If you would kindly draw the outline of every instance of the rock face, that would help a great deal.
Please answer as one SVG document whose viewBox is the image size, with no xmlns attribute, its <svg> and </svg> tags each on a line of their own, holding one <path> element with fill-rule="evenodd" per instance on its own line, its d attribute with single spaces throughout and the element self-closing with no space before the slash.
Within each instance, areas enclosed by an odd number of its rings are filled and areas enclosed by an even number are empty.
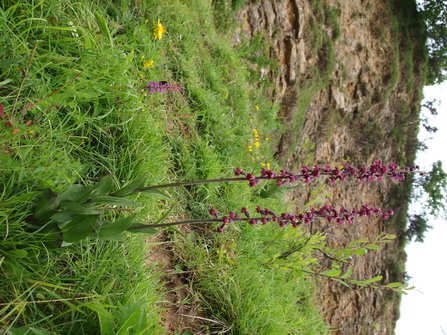
<svg viewBox="0 0 447 335">
<path fill-rule="evenodd" d="M 270 92 L 270 99 L 281 102 L 279 114 L 285 127 L 278 139 L 277 158 L 290 170 L 297 171 L 311 154 L 311 164 L 340 165 L 348 159 L 352 165 L 370 164 L 375 160 L 409 166 L 414 159 L 424 72 L 422 64 L 422 46 L 412 28 L 405 23 L 405 15 L 415 15 L 415 9 L 404 1 L 368 0 L 270 0 L 256 1 L 252 0 L 239 11 L 238 18 L 240 26 L 234 38 L 235 45 L 261 39 L 263 45 L 268 45 L 268 58 L 277 61 L 278 66 L 265 66 L 253 63 L 248 64 L 260 72 L 262 77 L 274 83 Z M 401 299 L 393 292 L 371 289 L 351 290 L 334 281 L 322 281 L 320 291 L 323 312 L 330 327 L 337 330 L 333 334 L 353 335 L 366 334 L 393 334 Z M 330 189 L 331 196 L 325 198 L 325 202 L 334 206 L 358 207 L 366 203 L 382 207 L 391 204 L 406 218 L 406 196 L 395 197 L 396 185 L 395 181 L 385 180 L 379 183 L 344 185 Z M 404 262 L 406 256 L 401 247 L 402 242 L 397 239 L 394 243 L 354 258 L 345 270 L 351 267 L 354 271 L 353 279 L 363 280 L 382 275 L 381 284 L 402 280 L 402 268 L 396 269 L 396 261 Z M 325 233 L 330 247 L 341 247 L 354 240 L 365 238 L 373 241 L 379 233 L 401 234 L 393 223 L 371 219 L 355 221 L 353 225 L 334 227 L 323 223 L 310 228 L 311 232 L 320 231 Z M 290 195 L 290 200 L 300 208 L 316 195 L 297 193 Z M 304 144 L 307 138 L 314 147 L 311 151 Z"/>
</svg>

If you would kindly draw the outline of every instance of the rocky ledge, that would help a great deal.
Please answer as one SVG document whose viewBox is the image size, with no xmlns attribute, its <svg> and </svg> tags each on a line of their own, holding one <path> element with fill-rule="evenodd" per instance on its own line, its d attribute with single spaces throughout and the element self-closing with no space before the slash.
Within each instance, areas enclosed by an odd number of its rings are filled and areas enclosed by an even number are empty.
<svg viewBox="0 0 447 335">
<path fill-rule="evenodd" d="M 377 0 L 269 0 L 257 1 L 251 0 L 238 13 L 239 28 L 234 37 L 235 46 L 261 38 L 263 46 L 268 46 L 268 58 L 276 62 L 260 65 L 253 62 L 247 65 L 259 71 L 262 77 L 274 83 L 268 97 L 280 103 L 279 117 L 283 120 L 283 130 L 277 141 L 277 158 L 290 170 L 297 171 L 311 154 L 313 164 L 341 165 L 345 161 L 355 164 L 370 164 L 376 160 L 403 165 L 412 165 L 417 147 L 417 135 L 424 73 L 422 45 L 417 34 L 405 18 L 415 14 L 415 6 L 403 1 Z M 362 289 L 351 290 L 334 281 L 321 281 L 319 293 L 322 309 L 329 327 L 337 330 L 332 334 L 355 335 L 363 334 L 376 335 L 393 334 L 399 311 L 400 298 L 394 293 L 386 290 Z M 367 203 L 382 207 L 393 205 L 396 212 L 405 222 L 408 192 L 396 192 L 396 181 L 385 180 L 377 183 L 338 186 L 330 189 L 331 196 L 325 198 L 326 203 L 336 206 L 357 207 Z M 381 284 L 403 280 L 406 255 L 402 248 L 403 238 L 398 238 L 394 243 L 360 256 L 355 256 L 347 267 L 354 269 L 353 279 L 362 280 L 382 275 Z M 330 246 L 338 247 L 360 238 L 372 240 L 381 232 L 403 235 L 397 221 L 385 221 L 369 218 L 350 225 L 333 227 L 326 224 L 310 227 L 312 232 L 320 231 L 325 233 Z M 308 193 L 290 194 L 289 198 L 299 209 L 313 196 Z M 306 139 L 315 146 L 310 150 L 305 144 Z"/>
</svg>

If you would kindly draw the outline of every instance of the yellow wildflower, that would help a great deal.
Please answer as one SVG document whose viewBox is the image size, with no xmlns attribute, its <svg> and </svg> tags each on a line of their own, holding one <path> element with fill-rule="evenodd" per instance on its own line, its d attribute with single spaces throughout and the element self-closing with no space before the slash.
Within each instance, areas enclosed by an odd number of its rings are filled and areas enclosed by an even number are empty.
<svg viewBox="0 0 447 335">
<path fill-rule="evenodd" d="M 256 109 L 259 110 L 259 106 L 255 106 Z"/>
<path fill-rule="evenodd" d="M 269 139 L 270 138 L 266 138 L 264 139 L 268 141 Z"/>
<path fill-rule="evenodd" d="M 143 63 L 143 67 L 149 67 L 153 66 L 154 61 L 148 61 Z"/>
<path fill-rule="evenodd" d="M 154 33 L 154 39 L 162 39 L 162 34 L 166 32 L 165 28 L 164 28 L 160 22 L 160 19 L 158 19 L 158 23 L 157 26 L 153 29 Z"/>
<path fill-rule="evenodd" d="M 258 142 L 254 142 L 254 146 L 257 147 L 261 146 L 260 145 L 260 143 Z"/>
</svg>

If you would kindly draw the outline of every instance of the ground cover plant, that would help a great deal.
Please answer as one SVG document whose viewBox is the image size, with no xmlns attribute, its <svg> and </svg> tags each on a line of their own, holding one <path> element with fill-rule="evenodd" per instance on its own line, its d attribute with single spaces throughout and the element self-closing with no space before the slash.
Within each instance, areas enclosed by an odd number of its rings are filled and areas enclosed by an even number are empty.
<svg viewBox="0 0 447 335">
<path fill-rule="evenodd" d="M 312 278 L 325 275 L 347 286 L 374 286 L 381 278 L 371 278 L 369 282 L 351 281 L 349 272 L 343 273 L 335 261 L 331 270 L 321 271 L 313 254 L 316 248 L 343 258 L 379 248 L 393 237 L 384 235 L 373 241 L 359 240 L 342 250 L 328 250 L 324 245 L 324 236 L 306 236 L 301 230 L 291 231 L 278 226 L 233 225 L 231 230 L 219 226 L 239 220 L 234 211 L 244 205 L 241 215 L 255 210 L 260 216 L 253 224 L 274 221 L 271 213 L 288 213 L 287 204 L 282 203 L 277 183 L 291 182 L 293 178 L 314 180 L 317 176 L 329 174 L 335 184 L 345 174 L 338 168 L 305 168 L 295 175 L 285 171 L 273 176 L 276 167 L 269 144 L 271 133 L 278 124 L 274 112 L 277 106 L 261 100 L 262 94 L 250 90 L 244 65 L 230 45 L 215 29 L 213 10 L 206 2 L 197 0 L 186 3 L 146 1 L 142 2 L 59 1 L 1 2 L 0 97 L 1 136 L 0 145 L 1 172 L 0 223 L 1 240 L 0 259 L 0 330 L 13 334 L 153 334 L 166 332 L 160 327 L 162 291 L 156 269 L 144 267 L 145 252 L 151 247 L 140 234 L 129 234 L 132 230 L 152 233 L 177 214 L 187 218 L 188 224 L 204 219 L 213 225 L 187 236 L 170 226 L 169 235 L 178 242 L 178 251 L 184 265 L 198 273 L 193 286 L 201 295 L 209 317 L 220 322 L 221 333 L 287 333 L 318 334 L 327 331 L 312 301 Z M 295 225 L 311 218 L 304 212 L 291 214 L 277 221 Z M 261 177 L 244 171 L 256 171 L 261 168 Z M 318 214 L 329 218 L 328 207 Z M 407 287 L 396 284 L 388 287 L 398 290 Z M 274 184 L 257 185 L 264 178 Z M 225 219 L 217 214 L 231 212 Z M 364 210 L 379 211 L 366 205 Z M 229 183 L 230 179 L 243 182 Z"/>
</svg>

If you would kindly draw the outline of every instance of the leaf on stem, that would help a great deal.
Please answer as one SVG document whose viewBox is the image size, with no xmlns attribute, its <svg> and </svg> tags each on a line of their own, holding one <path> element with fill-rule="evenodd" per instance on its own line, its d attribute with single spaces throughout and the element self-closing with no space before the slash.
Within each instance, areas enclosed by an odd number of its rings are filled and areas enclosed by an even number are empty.
<svg viewBox="0 0 447 335">
<path fill-rule="evenodd" d="M 131 201 L 125 198 L 112 196 L 104 195 L 96 195 L 98 196 L 93 196 L 92 199 L 93 203 L 101 204 L 106 205 L 114 205 L 126 207 L 136 207 L 134 203 Z"/>
<path fill-rule="evenodd" d="M 369 245 L 364 246 L 368 249 L 377 250 L 378 250 L 382 248 L 381 246 L 373 244 L 371 244 Z"/>
<path fill-rule="evenodd" d="M 143 187 L 144 187 L 147 177 L 142 177 L 144 178 L 140 178 L 136 179 L 120 189 L 116 192 L 113 195 L 117 197 L 124 197 L 132 193 L 137 189 Z"/>
<path fill-rule="evenodd" d="M 398 282 L 394 283 L 391 283 L 386 285 L 385 287 L 389 288 L 393 288 L 402 287 L 406 284 L 401 283 L 397 283 Z"/>
<path fill-rule="evenodd" d="M 61 227 L 63 234 L 64 242 L 77 242 L 87 237 L 92 231 L 95 226 L 97 218 L 100 216 L 98 215 L 78 215 L 66 224 Z"/>
<path fill-rule="evenodd" d="M 101 212 L 100 211 L 89 208 L 84 207 L 83 205 L 76 202 L 72 202 L 62 201 L 60 205 L 60 214 L 64 214 L 65 213 L 69 214 L 84 215 L 92 215 L 101 214 Z"/>
<path fill-rule="evenodd" d="M 320 275 L 328 276 L 329 277 L 333 277 L 338 276 L 343 272 L 340 270 L 327 270 L 322 272 L 321 271 Z"/>
<path fill-rule="evenodd" d="M 350 282 L 359 286 L 365 287 L 369 285 L 364 282 L 355 280 L 350 280 Z"/>
<path fill-rule="evenodd" d="M 341 276 L 341 278 L 346 279 L 350 277 L 352 277 L 350 276 L 354 273 L 353 272 L 352 268 L 349 268 L 347 272 Z"/>
<path fill-rule="evenodd" d="M 49 189 L 45 189 L 37 205 L 34 215 L 34 217 L 44 224 L 56 213 L 56 210 L 59 206 L 60 202 L 58 198 L 58 195 Z"/>
<path fill-rule="evenodd" d="M 92 187 L 92 191 L 91 194 L 94 195 L 107 195 L 112 187 L 113 183 L 112 179 L 110 175 L 106 175 L 108 176 L 104 176 L 97 184 Z"/>
<path fill-rule="evenodd" d="M 66 191 L 62 192 L 59 196 L 59 200 L 62 201 L 71 201 L 75 202 L 82 203 L 89 199 L 90 196 L 92 192 L 92 189 L 90 189 L 80 184 L 72 184 Z"/>
<path fill-rule="evenodd" d="M 384 277 L 382 276 L 376 276 L 378 277 L 374 277 L 370 279 L 363 281 L 366 283 L 370 283 L 374 282 L 379 281 Z"/>
<path fill-rule="evenodd" d="M 363 248 L 356 250 L 352 253 L 358 255 L 363 255 L 367 253 L 368 251 L 367 249 Z"/>
<path fill-rule="evenodd" d="M 99 239 L 109 239 L 115 237 L 117 237 L 123 232 L 131 226 L 137 215 L 134 215 L 109 223 L 104 222 L 97 232 L 90 234 L 90 236 L 94 236 Z"/>
<path fill-rule="evenodd" d="M 333 279 L 347 287 L 351 289 L 352 289 L 346 282 L 340 279 L 334 278 Z"/>
</svg>

